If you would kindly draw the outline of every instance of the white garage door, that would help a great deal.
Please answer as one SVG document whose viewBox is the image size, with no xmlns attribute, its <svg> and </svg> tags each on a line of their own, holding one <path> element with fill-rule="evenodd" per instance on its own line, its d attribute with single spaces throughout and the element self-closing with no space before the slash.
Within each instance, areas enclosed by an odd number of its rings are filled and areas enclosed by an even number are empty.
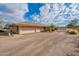
<svg viewBox="0 0 79 59">
<path fill-rule="evenodd" d="M 35 28 L 29 27 L 20 27 L 20 29 L 19 33 L 21 34 L 30 33 L 34 33 L 35 32 Z"/>
</svg>

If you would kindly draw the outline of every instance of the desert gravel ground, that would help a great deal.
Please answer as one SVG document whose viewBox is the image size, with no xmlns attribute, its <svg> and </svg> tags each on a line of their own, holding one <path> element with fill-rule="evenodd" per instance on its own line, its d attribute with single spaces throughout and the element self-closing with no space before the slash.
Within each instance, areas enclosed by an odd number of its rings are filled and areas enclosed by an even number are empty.
<svg viewBox="0 0 79 59">
<path fill-rule="evenodd" d="M 3 56 L 74 56 L 79 55 L 79 48 L 77 47 L 76 46 L 79 41 L 79 35 L 73 35 L 67 34 L 65 31 L 59 30 L 52 32 L 44 32 L 36 33 L 32 33 L 21 35 L 7 36 L 0 36 L 0 55 Z"/>
</svg>

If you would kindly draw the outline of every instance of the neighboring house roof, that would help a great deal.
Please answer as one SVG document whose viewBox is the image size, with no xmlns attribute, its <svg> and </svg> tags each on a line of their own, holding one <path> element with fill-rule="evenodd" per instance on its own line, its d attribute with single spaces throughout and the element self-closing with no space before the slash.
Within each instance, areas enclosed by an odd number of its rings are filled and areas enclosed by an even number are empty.
<svg viewBox="0 0 79 59">
<path fill-rule="evenodd" d="M 13 24 L 9 25 L 11 26 L 27 26 L 38 27 L 49 27 L 47 25 L 41 24 L 32 23 L 26 22 L 22 22 Z"/>
</svg>

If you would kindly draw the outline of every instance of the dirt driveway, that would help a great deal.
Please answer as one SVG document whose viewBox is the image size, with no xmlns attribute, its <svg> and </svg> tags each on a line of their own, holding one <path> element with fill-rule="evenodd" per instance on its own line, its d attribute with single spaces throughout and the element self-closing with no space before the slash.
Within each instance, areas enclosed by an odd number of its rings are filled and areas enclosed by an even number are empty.
<svg viewBox="0 0 79 59">
<path fill-rule="evenodd" d="M 0 36 L 0 55 L 2 55 L 15 56 L 13 55 L 18 56 L 18 55 L 21 56 L 47 56 L 45 55 L 50 56 L 64 56 L 69 55 L 67 56 L 72 55 L 79 55 L 79 53 L 77 52 L 75 52 L 75 46 L 74 42 L 79 39 L 78 35 L 70 35 L 66 33 L 63 31 L 56 31 L 54 32 L 53 32 L 49 33 L 51 32 L 36 33 L 29 34 L 19 35 L 15 35 L 12 37 L 11 35 L 10 37 L 6 36 Z"/>
</svg>

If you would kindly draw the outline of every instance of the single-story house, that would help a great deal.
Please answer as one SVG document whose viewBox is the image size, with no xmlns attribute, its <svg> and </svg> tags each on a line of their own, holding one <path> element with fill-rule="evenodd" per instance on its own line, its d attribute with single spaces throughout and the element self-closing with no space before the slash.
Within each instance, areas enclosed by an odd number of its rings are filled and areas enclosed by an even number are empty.
<svg viewBox="0 0 79 59">
<path fill-rule="evenodd" d="M 18 34 L 22 34 L 29 33 L 38 32 L 45 31 L 46 30 L 48 26 L 46 25 L 39 24 L 26 22 L 20 22 L 22 23 L 17 23 L 9 25 L 9 28 L 16 32 Z"/>
</svg>

